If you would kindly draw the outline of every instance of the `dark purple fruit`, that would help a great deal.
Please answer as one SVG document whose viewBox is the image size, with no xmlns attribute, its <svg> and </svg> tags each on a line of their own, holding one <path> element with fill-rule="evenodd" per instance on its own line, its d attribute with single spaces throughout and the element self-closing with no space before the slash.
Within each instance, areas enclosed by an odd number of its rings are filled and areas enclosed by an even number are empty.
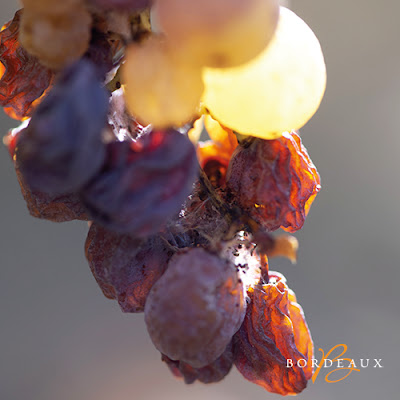
<svg viewBox="0 0 400 400">
<path fill-rule="evenodd" d="M 93 274 L 104 294 L 107 298 L 116 299 L 124 312 L 142 312 L 149 292 L 153 285 L 161 276 L 165 270 L 171 254 L 161 237 L 155 236 L 143 241 L 127 235 L 118 234 L 93 223 L 89 231 L 85 247 L 86 256 Z"/>
<path fill-rule="evenodd" d="M 99 223 L 112 230 L 122 233 L 127 233 L 140 237 L 145 237 L 160 231 L 168 219 L 178 213 L 190 192 L 197 176 L 198 164 L 194 147 L 187 137 L 174 130 L 167 131 L 154 131 L 144 135 L 136 142 L 113 142 L 108 144 L 108 156 L 104 168 L 83 191 L 82 198 L 92 218 Z"/>
<path fill-rule="evenodd" d="M 102 141 L 102 131 L 106 123 L 108 106 L 108 93 L 99 84 L 96 70 L 92 63 L 86 60 L 82 60 L 63 71 L 57 82 L 49 94 L 37 108 L 28 126 L 20 136 L 16 150 L 16 156 L 23 176 L 26 182 L 32 190 L 37 190 L 52 195 L 66 194 L 77 191 L 83 187 L 100 169 L 104 161 L 105 153 L 105 147 Z"/>
</svg>

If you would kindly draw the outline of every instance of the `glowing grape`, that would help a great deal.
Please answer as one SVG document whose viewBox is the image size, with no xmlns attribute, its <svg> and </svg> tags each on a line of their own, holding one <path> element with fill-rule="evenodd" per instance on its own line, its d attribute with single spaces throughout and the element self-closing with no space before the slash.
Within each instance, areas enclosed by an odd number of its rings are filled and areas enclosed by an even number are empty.
<svg viewBox="0 0 400 400">
<path fill-rule="evenodd" d="M 204 104 L 215 118 L 224 125 L 238 132 L 267 139 L 273 139 L 281 136 L 282 132 L 301 128 L 311 118 L 318 108 L 324 93 L 326 82 L 326 72 L 324 60 L 320 45 L 317 38 L 305 22 L 288 9 L 281 7 L 279 23 L 275 35 L 270 44 L 262 54 L 252 61 L 240 67 L 227 69 L 204 69 L 205 92 L 203 98 Z"/>
</svg>

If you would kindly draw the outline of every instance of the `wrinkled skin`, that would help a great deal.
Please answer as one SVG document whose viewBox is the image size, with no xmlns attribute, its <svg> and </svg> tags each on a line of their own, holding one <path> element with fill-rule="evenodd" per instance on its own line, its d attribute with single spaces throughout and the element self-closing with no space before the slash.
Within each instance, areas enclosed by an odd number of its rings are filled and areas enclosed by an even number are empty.
<svg viewBox="0 0 400 400">
<path fill-rule="evenodd" d="M 311 360 L 313 352 L 313 343 L 301 308 L 296 302 L 294 294 L 288 288 L 282 275 L 271 272 L 269 276 L 269 284 L 254 287 L 249 293 L 251 301 L 248 306 L 245 319 L 239 331 L 234 338 L 234 344 L 235 364 L 240 373 L 248 380 L 261 386 L 271 392 L 283 395 L 293 395 L 301 392 L 305 387 L 312 374 L 311 362 L 305 369 L 296 366 L 297 361 L 301 359 Z M 291 368 L 287 368 L 287 359 L 292 359 L 295 366 Z"/>
<path fill-rule="evenodd" d="M 170 261 L 167 270 L 153 287 L 148 297 L 145 308 L 145 319 L 148 331 L 153 342 L 157 349 L 171 359 L 184 362 L 195 368 L 201 368 L 215 361 L 224 351 L 242 322 L 245 311 L 245 305 L 243 299 L 242 285 L 238 278 L 233 264 L 214 255 L 201 248 L 193 248 L 181 253 L 176 254 Z"/>
<path fill-rule="evenodd" d="M 227 174 L 227 186 L 232 195 L 231 201 L 237 204 L 265 229 L 273 231 L 281 227 L 290 232 L 296 231 L 302 227 L 312 202 L 320 189 L 320 177 L 305 148 L 302 144 L 300 138 L 296 132 L 285 132 L 281 138 L 274 140 L 253 139 L 243 145 L 238 147 L 231 159 Z"/>
<path fill-rule="evenodd" d="M 31 189 L 26 184 L 22 175 L 19 170 L 17 163 L 15 166 L 17 176 L 21 189 L 22 194 L 26 202 L 27 208 L 31 216 L 36 218 L 48 220 L 54 222 L 65 222 L 75 220 L 81 220 L 88 221 L 89 218 L 79 196 L 75 193 L 60 195 L 52 195 Z"/>
<path fill-rule="evenodd" d="M 232 343 L 229 343 L 223 354 L 210 364 L 201 368 L 196 368 L 192 367 L 188 364 L 181 361 L 175 361 L 170 359 L 166 356 L 162 354 L 162 359 L 168 366 L 173 375 L 178 378 L 183 379 L 186 384 L 190 384 L 198 381 L 207 384 L 221 381 L 231 370 L 233 363 Z"/>
<path fill-rule="evenodd" d="M 97 79 L 95 67 L 88 61 L 81 60 L 64 71 L 55 85 L 43 101 L 37 108 L 27 128 L 21 133 L 16 150 L 16 157 L 25 180 L 32 190 L 37 190 L 52 195 L 59 195 L 79 191 L 99 171 L 103 163 L 105 155 L 105 146 L 102 142 L 102 131 L 106 123 L 108 104 L 108 95 L 105 89 L 101 87 Z"/>
<path fill-rule="evenodd" d="M 29 54 L 21 45 L 18 38 L 20 22 L 22 10 L 16 12 L 12 21 L 8 22 L 3 28 L 0 34 L 0 104 L 8 115 L 16 119 L 22 119 L 31 115 L 35 106 L 35 101 L 41 97 L 52 82 L 53 76 L 53 72 L 41 64 L 37 58 Z"/>
<path fill-rule="evenodd" d="M 93 219 L 108 228 L 121 233 L 129 233 L 141 238 L 159 232 L 168 220 L 179 212 L 185 199 L 190 193 L 198 172 L 198 166 L 194 147 L 187 137 L 174 130 L 169 131 L 154 131 L 144 135 L 136 142 L 116 142 L 108 144 L 108 156 L 103 169 L 85 189 L 82 194 L 83 199 Z"/>
<path fill-rule="evenodd" d="M 124 235 L 113 232 L 93 223 L 90 228 L 85 246 L 85 253 L 92 272 L 104 295 L 110 299 L 116 299 L 124 312 L 143 312 L 148 294 L 155 282 L 161 277 L 165 270 L 169 259 L 172 254 L 166 247 L 164 241 L 159 237 L 155 236 L 143 241 L 128 235 Z"/>
</svg>

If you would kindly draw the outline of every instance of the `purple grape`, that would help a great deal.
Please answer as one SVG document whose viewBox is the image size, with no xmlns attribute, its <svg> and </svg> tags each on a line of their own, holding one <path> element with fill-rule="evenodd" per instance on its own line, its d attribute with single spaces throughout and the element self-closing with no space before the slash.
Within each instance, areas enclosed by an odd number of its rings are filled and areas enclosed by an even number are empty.
<svg viewBox="0 0 400 400">
<path fill-rule="evenodd" d="M 86 210 L 81 201 L 79 196 L 76 193 L 60 195 L 51 195 L 35 190 L 31 190 L 26 184 L 22 175 L 19 170 L 17 163 L 15 165 L 17 177 L 20 185 L 22 194 L 26 202 L 29 213 L 34 217 L 47 220 L 54 222 L 65 222 L 75 220 L 83 220 L 87 221 L 89 219 L 87 215 Z"/>
<path fill-rule="evenodd" d="M 230 371 L 233 364 L 233 347 L 232 342 L 230 342 L 222 355 L 213 362 L 212 363 L 201 368 L 195 368 L 184 362 L 172 360 L 163 354 L 161 359 L 166 363 L 173 375 L 184 380 L 187 385 L 193 383 L 197 380 L 206 384 L 220 382 Z"/>
<path fill-rule="evenodd" d="M 145 237 L 160 231 L 168 220 L 179 212 L 185 199 L 189 195 L 197 175 L 198 165 L 194 147 L 187 137 L 174 130 L 168 131 L 154 131 L 144 135 L 136 142 L 113 142 L 108 144 L 108 155 L 105 167 L 82 192 L 82 197 L 92 219 L 112 230 L 122 233 L 127 233 L 140 237 Z"/>
<path fill-rule="evenodd" d="M 22 175 L 31 189 L 40 191 L 52 195 L 66 194 L 80 190 L 100 169 L 104 161 L 105 153 L 105 146 L 102 141 L 102 131 L 106 123 L 108 106 L 108 95 L 106 90 L 100 86 L 97 77 L 97 72 L 92 63 L 86 60 L 81 60 L 62 72 L 57 82 L 49 94 L 37 108 L 28 126 L 20 136 L 16 150 L 16 155 Z"/>
<path fill-rule="evenodd" d="M 245 315 L 245 308 L 242 285 L 238 278 L 234 264 L 200 248 L 191 248 L 172 257 L 164 274 L 154 285 L 148 296 L 145 307 L 145 320 L 149 334 L 156 348 L 172 360 L 179 360 L 195 368 L 202 368 L 215 361 L 224 351 L 241 324 Z"/>
<path fill-rule="evenodd" d="M 122 235 L 108 230 L 93 222 L 89 231 L 85 247 L 86 256 L 93 274 L 104 294 L 107 298 L 116 299 L 124 312 L 140 312 L 144 311 L 145 302 L 150 289 L 163 273 L 172 254 L 168 249 L 164 241 L 160 237 L 155 236 L 143 241 L 127 235 Z"/>
</svg>

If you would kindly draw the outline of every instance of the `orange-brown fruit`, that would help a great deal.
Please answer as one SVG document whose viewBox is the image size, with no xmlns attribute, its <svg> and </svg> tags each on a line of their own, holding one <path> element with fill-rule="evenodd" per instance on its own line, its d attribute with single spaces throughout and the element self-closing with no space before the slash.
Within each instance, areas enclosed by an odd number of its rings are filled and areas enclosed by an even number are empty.
<svg viewBox="0 0 400 400">
<path fill-rule="evenodd" d="M 27 52 L 21 45 L 18 39 L 22 10 L 18 10 L 14 16 L 13 20 L 4 25 L 0 33 L 0 104 L 8 115 L 13 118 L 21 120 L 31 115 L 38 99 L 42 96 L 51 83 L 53 76 L 52 71 L 40 64 L 39 60 Z"/>
<path fill-rule="evenodd" d="M 235 351 L 235 364 L 239 371 L 246 379 L 263 387 L 271 392 L 283 395 L 294 395 L 301 392 L 307 385 L 307 381 L 312 377 L 312 366 L 313 344 L 301 307 L 296 302 L 295 294 L 288 288 L 282 275 L 275 273 L 270 273 L 270 283 L 261 286 L 257 286 L 249 293 L 251 301 L 248 306 L 245 319 L 239 331 L 234 337 Z M 292 360 L 294 367 L 288 367 L 288 360 Z M 301 367 L 307 364 L 304 368 L 297 366 L 299 359 Z"/>
<path fill-rule="evenodd" d="M 231 201 L 237 204 L 255 220 L 260 226 L 269 231 L 273 231 L 281 227 L 290 232 L 297 231 L 303 226 L 306 216 L 315 197 L 321 188 L 319 175 L 297 133 L 293 131 L 284 133 L 282 137 L 274 140 L 250 139 L 238 148 L 232 157 L 227 174 L 227 187 L 232 195 Z"/>
</svg>

